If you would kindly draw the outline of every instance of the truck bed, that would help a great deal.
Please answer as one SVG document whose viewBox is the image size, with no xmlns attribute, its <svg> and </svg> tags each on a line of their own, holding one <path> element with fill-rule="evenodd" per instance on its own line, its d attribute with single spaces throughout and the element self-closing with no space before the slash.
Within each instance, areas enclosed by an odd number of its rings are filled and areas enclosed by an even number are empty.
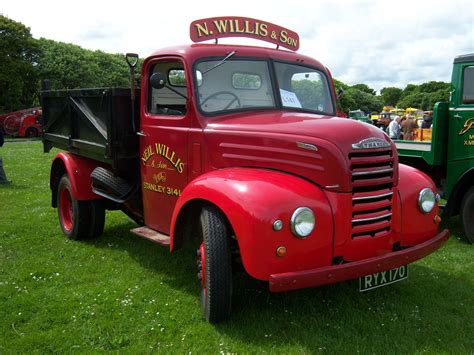
<svg viewBox="0 0 474 355">
<path fill-rule="evenodd" d="M 119 175 L 125 175 L 132 170 L 130 165 L 137 165 L 139 161 L 138 138 L 132 127 L 132 117 L 130 93 L 130 89 L 120 88 L 97 88 L 93 89 L 61 90 L 42 91 L 41 95 L 44 123 L 44 133 L 43 137 L 44 151 L 48 152 L 54 147 L 82 156 L 97 160 L 111 165 L 114 171 Z M 138 104 L 140 94 L 137 89 L 135 107 L 136 117 L 139 115 Z M 136 118 L 136 127 L 138 127 L 138 119 Z"/>
</svg>

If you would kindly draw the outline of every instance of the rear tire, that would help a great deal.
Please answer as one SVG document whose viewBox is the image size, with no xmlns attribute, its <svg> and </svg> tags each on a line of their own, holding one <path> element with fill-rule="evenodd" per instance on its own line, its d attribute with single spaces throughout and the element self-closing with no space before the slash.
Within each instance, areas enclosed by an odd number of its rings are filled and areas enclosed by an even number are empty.
<svg viewBox="0 0 474 355">
<path fill-rule="evenodd" d="M 224 321 L 230 318 L 231 310 L 232 286 L 232 262 L 229 232 L 225 217 L 216 207 L 208 206 L 203 209 L 200 219 L 202 236 L 203 240 L 198 252 L 199 258 L 200 271 L 199 276 L 201 280 L 201 304 L 203 314 L 207 321 L 214 323 Z"/>
<path fill-rule="evenodd" d="M 57 201 L 59 222 L 62 230 L 68 239 L 73 240 L 89 239 L 98 236 L 103 233 L 105 218 L 105 210 L 101 200 L 87 201 L 79 201 L 74 198 L 72 194 L 72 190 L 70 180 L 66 173 L 61 178 L 58 185 Z"/>
<path fill-rule="evenodd" d="M 465 237 L 469 242 L 474 244 L 474 186 L 472 186 L 467 192 L 464 196 L 461 205 L 460 215 Z"/>
<path fill-rule="evenodd" d="M 33 127 L 28 127 L 25 132 L 25 136 L 28 138 L 33 138 L 38 137 L 39 133 L 37 129 Z"/>
</svg>

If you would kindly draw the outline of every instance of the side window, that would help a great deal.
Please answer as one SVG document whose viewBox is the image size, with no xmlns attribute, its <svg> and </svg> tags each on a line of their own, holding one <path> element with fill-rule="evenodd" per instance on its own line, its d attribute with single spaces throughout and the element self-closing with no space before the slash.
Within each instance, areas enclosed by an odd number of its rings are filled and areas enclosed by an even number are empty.
<svg viewBox="0 0 474 355">
<path fill-rule="evenodd" d="M 175 92 L 165 87 L 161 89 L 155 89 L 150 86 L 149 90 L 148 109 L 148 113 L 159 115 L 184 116 L 186 112 L 186 99 Z M 167 61 L 165 62 L 159 62 L 154 65 L 150 71 L 149 78 L 154 73 L 158 72 L 166 75 L 168 85 L 183 95 L 187 95 L 186 86 L 186 77 L 183 65 L 180 61 Z"/>
<path fill-rule="evenodd" d="M 469 66 L 464 69 L 463 76 L 462 97 L 462 103 L 467 104 L 474 104 L 474 66 Z"/>
</svg>

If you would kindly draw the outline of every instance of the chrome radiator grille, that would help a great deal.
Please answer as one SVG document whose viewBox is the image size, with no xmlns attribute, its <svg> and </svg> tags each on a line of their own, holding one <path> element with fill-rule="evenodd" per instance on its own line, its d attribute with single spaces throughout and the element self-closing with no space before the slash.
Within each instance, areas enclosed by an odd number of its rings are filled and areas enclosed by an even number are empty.
<svg viewBox="0 0 474 355">
<path fill-rule="evenodd" d="M 349 153 L 350 167 L 352 178 L 352 238 L 365 237 L 375 237 L 384 235 L 390 232 L 392 219 L 393 188 L 394 182 L 394 159 L 392 151 L 389 147 L 388 149 L 357 151 Z"/>
</svg>

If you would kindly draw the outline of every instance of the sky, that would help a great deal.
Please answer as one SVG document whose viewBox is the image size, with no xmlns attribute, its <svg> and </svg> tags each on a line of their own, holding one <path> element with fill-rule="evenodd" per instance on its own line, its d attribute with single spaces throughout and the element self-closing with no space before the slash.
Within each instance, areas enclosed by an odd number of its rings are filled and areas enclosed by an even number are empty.
<svg viewBox="0 0 474 355">
<path fill-rule="evenodd" d="M 300 53 L 316 58 L 330 69 L 334 77 L 350 85 L 364 83 L 377 90 L 390 86 L 404 88 L 408 83 L 417 84 L 433 80 L 450 82 L 453 58 L 461 54 L 474 53 L 474 0 L 433 0 L 429 1 L 411 0 L 286 0 L 263 1 L 259 0 L 217 1 L 176 1 L 156 0 L 124 1 L 120 0 L 110 1 L 101 0 L 61 1 L 45 0 L 37 1 L 14 0 L 2 2 L 0 13 L 31 28 L 31 35 L 79 45 L 85 48 L 113 53 L 137 52 L 143 58 L 159 48 L 181 44 L 190 44 L 189 26 L 192 21 L 203 18 L 221 16 L 239 16 L 255 18 L 277 24 L 297 32 L 300 38 Z M 219 43 L 239 43 L 268 46 L 263 42 L 241 39 L 221 39 Z"/>
</svg>

